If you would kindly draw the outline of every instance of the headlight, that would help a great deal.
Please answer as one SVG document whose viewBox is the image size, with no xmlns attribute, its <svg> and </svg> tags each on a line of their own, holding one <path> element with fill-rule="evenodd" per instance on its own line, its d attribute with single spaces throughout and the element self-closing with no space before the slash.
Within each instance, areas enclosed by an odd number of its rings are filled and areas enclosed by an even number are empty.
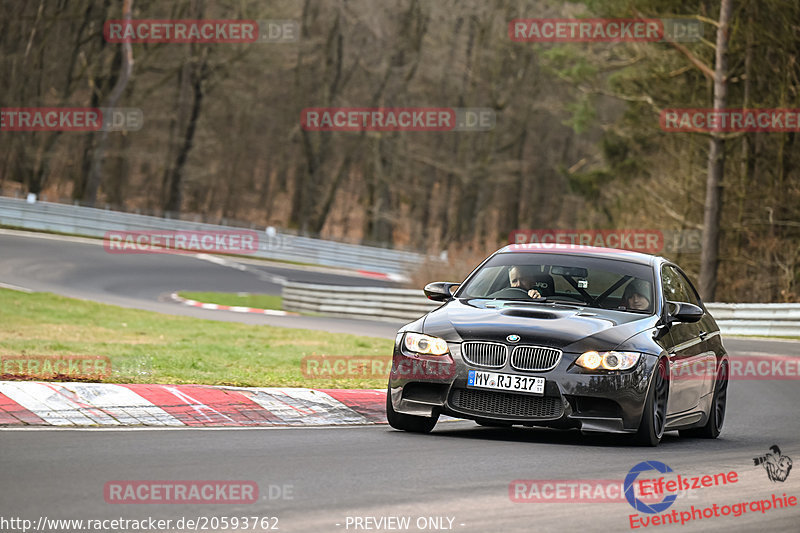
<svg viewBox="0 0 800 533">
<path fill-rule="evenodd" d="M 448 353 L 448 347 L 446 341 L 440 338 L 416 333 L 405 333 L 404 345 L 407 350 L 411 352 L 420 354 L 443 355 Z"/>
<path fill-rule="evenodd" d="M 595 351 L 586 351 L 574 363 L 589 370 L 595 370 L 599 368 L 605 370 L 627 370 L 635 366 L 640 358 L 640 354 L 636 352 L 612 351 L 599 353 Z"/>
</svg>

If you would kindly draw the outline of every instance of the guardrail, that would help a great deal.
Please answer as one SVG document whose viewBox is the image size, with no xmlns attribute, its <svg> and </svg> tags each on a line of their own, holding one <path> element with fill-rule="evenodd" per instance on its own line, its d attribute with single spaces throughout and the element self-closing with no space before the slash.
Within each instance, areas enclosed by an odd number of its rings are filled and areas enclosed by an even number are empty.
<svg viewBox="0 0 800 533">
<path fill-rule="evenodd" d="M 177 231 L 215 231 L 243 229 L 234 227 L 188 221 L 71 205 L 37 201 L 33 204 L 21 199 L 0 197 L 0 225 L 36 230 L 54 231 L 92 237 L 103 237 L 107 231 Z M 277 232 L 271 237 L 262 232 L 260 236 L 259 249 L 253 256 L 262 258 L 340 267 L 387 274 L 405 275 L 424 260 L 424 256 L 414 252 L 335 242 Z M 248 229 L 257 229 L 253 225 Z"/>
<path fill-rule="evenodd" d="M 374 320 L 394 321 L 403 320 L 410 321 L 423 315 L 441 305 L 426 298 L 419 289 L 391 289 L 371 287 L 355 287 L 289 282 L 282 286 L 283 309 L 288 311 L 321 313 L 326 315 Z"/>
<path fill-rule="evenodd" d="M 442 304 L 427 299 L 420 289 L 398 289 L 363 287 L 350 287 L 288 282 L 283 288 L 283 308 L 289 311 L 321 313 L 325 315 L 376 320 L 387 320 L 396 322 L 400 320 L 412 321 Z M 740 304 L 712 303 L 706 305 L 719 325 L 722 334 L 770 336 L 800 336 L 800 304 Z"/>
<path fill-rule="evenodd" d="M 40 201 L 32 203 L 19 199 L 0 197 L 0 225 L 97 237 L 103 237 L 107 231 L 150 231 L 157 230 L 214 231 L 242 229 L 233 227 Z M 284 306 L 286 310 L 315 312 L 333 316 L 355 317 L 382 320 L 414 320 L 440 305 L 425 298 L 421 290 L 389 289 L 290 283 L 284 286 Z M 261 236 L 256 257 L 342 267 L 403 276 L 425 258 L 419 253 L 328 241 L 277 232 L 274 236 Z M 723 334 L 771 336 L 800 336 L 800 304 L 740 304 L 712 303 L 706 305 L 717 321 Z"/>
<path fill-rule="evenodd" d="M 769 336 L 800 336 L 800 304 L 762 304 L 758 303 L 750 304 L 712 303 L 705 305 L 717 321 L 722 334 Z"/>
</svg>

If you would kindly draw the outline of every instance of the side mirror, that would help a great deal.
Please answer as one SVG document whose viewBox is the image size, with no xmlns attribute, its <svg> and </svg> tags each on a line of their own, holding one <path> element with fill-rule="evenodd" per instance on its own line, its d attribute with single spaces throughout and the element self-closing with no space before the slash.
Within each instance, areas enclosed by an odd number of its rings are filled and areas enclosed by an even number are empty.
<svg viewBox="0 0 800 533">
<path fill-rule="evenodd" d="M 453 299 L 452 292 L 451 292 L 454 287 L 458 287 L 459 283 L 449 282 L 434 282 L 426 285 L 423 290 L 427 298 L 433 301 L 442 302 L 448 301 Z"/>
<path fill-rule="evenodd" d="M 669 316 L 673 322 L 688 323 L 694 323 L 699 321 L 704 315 L 704 311 L 700 307 L 690 303 L 684 302 L 679 302 L 667 301 Z"/>
</svg>

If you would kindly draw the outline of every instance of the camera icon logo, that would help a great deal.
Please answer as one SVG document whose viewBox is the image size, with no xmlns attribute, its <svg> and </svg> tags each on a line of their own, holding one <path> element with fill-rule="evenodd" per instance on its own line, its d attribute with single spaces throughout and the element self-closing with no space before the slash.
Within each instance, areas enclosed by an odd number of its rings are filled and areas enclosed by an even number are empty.
<svg viewBox="0 0 800 533">
<path fill-rule="evenodd" d="M 763 466 L 767 473 L 768 478 L 773 482 L 784 482 L 787 478 L 792 467 L 792 460 L 787 456 L 781 454 L 781 450 L 777 445 L 773 445 L 767 454 L 753 458 L 754 466 Z"/>
</svg>

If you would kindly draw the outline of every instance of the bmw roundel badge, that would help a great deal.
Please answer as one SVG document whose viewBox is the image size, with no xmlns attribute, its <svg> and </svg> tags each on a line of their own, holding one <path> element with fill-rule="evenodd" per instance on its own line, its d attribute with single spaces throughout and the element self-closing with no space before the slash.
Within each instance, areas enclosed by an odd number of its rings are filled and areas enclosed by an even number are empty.
<svg viewBox="0 0 800 533">
<path fill-rule="evenodd" d="M 518 342 L 520 340 L 520 336 L 515 334 L 511 334 L 506 337 L 507 341 L 514 343 Z"/>
</svg>

